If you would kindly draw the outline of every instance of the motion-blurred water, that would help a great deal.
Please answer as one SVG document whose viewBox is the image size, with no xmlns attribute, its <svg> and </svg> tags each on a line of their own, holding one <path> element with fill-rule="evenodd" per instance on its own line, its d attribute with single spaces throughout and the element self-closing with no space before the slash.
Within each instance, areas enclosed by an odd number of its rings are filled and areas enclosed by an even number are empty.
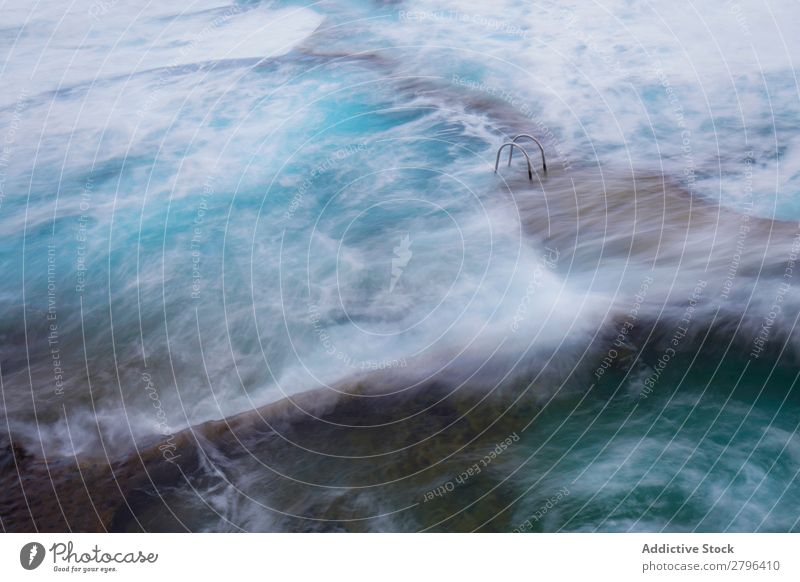
<svg viewBox="0 0 800 582">
<path fill-rule="evenodd" d="M 192 2 L 186 9 L 97 0 L 3 7 L 0 112 L 0 333 L 4 431 L 37 455 L 121 456 L 141 443 L 321 387 L 337 391 L 375 373 L 466 384 L 535 403 L 537 412 L 489 474 L 508 491 L 487 498 L 486 517 L 452 527 L 544 530 L 797 529 L 798 400 L 795 392 L 797 293 L 792 279 L 800 212 L 800 107 L 795 63 L 800 12 L 792 2 L 629 3 L 497 2 L 480 7 L 467 2 Z M 261 482 L 263 465 L 232 464 L 243 480 L 175 494 L 198 517 L 192 528 L 297 529 L 294 519 L 342 509 L 322 493 L 308 493 L 308 503 L 286 500 Z M 365 495 L 345 510 L 368 529 L 448 528 L 430 519 L 430 506 L 405 509 L 471 464 L 465 460 L 446 469 L 437 465 L 402 497 Z M 551 171 L 526 182 L 522 157 L 493 175 L 495 149 L 519 131 L 542 139 Z M 624 236 L 648 236 L 656 257 L 649 263 L 618 238 L 627 216 L 638 221 Z M 455 492 L 443 517 L 466 511 L 474 499 Z M 631 331 L 640 319 L 657 328 L 661 345 Z M 667 190 L 689 206 L 668 212 Z M 681 325 L 687 329 L 671 355 L 665 351 Z M 338 481 L 320 465 L 314 482 Z M 693 229 L 671 220 L 685 210 Z M 541 512 L 562 487 L 570 493 Z M 731 252 L 711 257 L 718 242 Z M 645 182 L 650 198 L 636 191 Z"/>
</svg>

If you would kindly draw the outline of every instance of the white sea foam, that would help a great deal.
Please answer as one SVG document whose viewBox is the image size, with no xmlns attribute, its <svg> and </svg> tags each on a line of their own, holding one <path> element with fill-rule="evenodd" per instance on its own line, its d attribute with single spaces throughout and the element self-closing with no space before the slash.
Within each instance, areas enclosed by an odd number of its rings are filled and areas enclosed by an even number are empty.
<svg viewBox="0 0 800 582">
<path fill-rule="evenodd" d="M 433 373 L 457 356 L 477 362 L 498 350 L 491 374 L 528 373 L 517 361 L 589 341 L 607 319 L 626 313 L 625 300 L 645 275 L 621 259 L 601 273 L 562 263 L 556 250 L 522 232 L 513 200 L 490 168 L 507 119 L 545 137 L 553 169 L 600 160 L 609 169 L 664 170 L 695 192 L 735 206 L 753 202 L 761 215 L 796 216 L 798 141 L 787 133 L 799 120 L 793 69 L 798 15 L 792 4 L 739 2 L 683 3 L 666 10 L 654 5 L 502 2 L 483 9 L 462 1 L 415 1 L 371 13 L 358 3 L 327 11 L 326 6 L 241 7 L 206 1 L 181 9 L 96 1 L 9 9 L 3 32 L 3 85 L 0 119 L 15 125 L 0 203 L 4 269 L 10 274 L 0 291 L 9 300 L 2 331 L 18 345 L 4 371 L 14 423 L 36 441 L 28 392 L 40 399 L 39 420 L 63 436 L 62 401 L 52 398 L 52 364 L 45 351 L 33 350 L 28 381 L 20 303 L 25 285 L 31 345 L 46 338 L 47 264 L 43 249 L 52 236 L 59 244 L 58 305 L 71 417 L 97 422 L 70 441 L 48 433 L 46 440 L 60 451 L 98 447 L 97 431 L 116 441 L 155 433 L 154 411 L 139 381 L 146 354 L 171 430 L 244 410 L 320 384 L 331 386 L 360 372 L 425 363 L 416 372 Z M 90 283 L 82 296 L 74 292 L 79 251 L 87 256 Z M 520 196 L 515 167 L 500 173 Z M 85 249 L 75 238 L 86 217 Z M 86 368 L 95 382 L 89 395 Z"/>
</svg>

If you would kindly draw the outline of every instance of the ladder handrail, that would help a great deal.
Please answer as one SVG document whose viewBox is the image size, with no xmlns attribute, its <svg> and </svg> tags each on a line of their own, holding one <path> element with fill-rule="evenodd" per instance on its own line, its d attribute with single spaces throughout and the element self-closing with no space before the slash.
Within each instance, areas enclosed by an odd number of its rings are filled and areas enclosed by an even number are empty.
<svg viewBox="0 0 800 582">
<path fill-rule="evenodd" d="M 529 134 L 518 134 L 512 139 L 512 143 L 516 143 L 518 139 L 525 138 L 530 139 L 536 143 L 540 149 L 542 161 L 543 171 L 545 174 L 547 171 L 544 148 L 541 143 L 538 139 L 533 136 Z M 512 165 L 511 164 L 513 153 L 513 147 L 510 151 L 509 156 L 508 166 Z"/>
<path fill-rule="evenodd" d="M 501 145 L 497 153 L 495 168 L 494 172 L 497 173 L 499 165 L 500 155 L 502 151 L 506 146 L 510 146 L 512 153 L 515 146 L 520 149 L 526 158 L 529 178 L 530 181 L 532 181 L 532 168 L 530 158 L 528 154 L 524 148 L 520 145 L 512 141 L 513 142 L 507 142 Z"/>
</svg>

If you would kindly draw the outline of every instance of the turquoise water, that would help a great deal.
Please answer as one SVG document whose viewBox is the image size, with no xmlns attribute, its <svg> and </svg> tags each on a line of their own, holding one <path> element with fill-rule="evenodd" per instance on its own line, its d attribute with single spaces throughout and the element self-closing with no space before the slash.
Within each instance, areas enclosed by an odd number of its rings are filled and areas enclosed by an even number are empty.
<svg viewBox="0 0 800 582">
<path fill-rule="evenodd" d="M 5 154 L 0 193 L 0 326 L 5 434 L 39 456 L 122 459 L 134 449 L 207 421 L 228 417 L 321 388 L 329 392 L 363 390 L 370 405 L 350 416 L 369 424 L 414 422 L 367 442 L 325 432 L 338 417 L 323 406 L 289 425 L 310 444 L 251 442 L 253 456 L 218 445 L 194 478 L 169 484 L 163 492 L 178 518 L 168 520 L 155 502 L 141 502 L 139 519 L 120 519 L 120 529 L 658 531 L 793 531 L 798 529 L 797 297 L 789 270 L 800 207 L 796 85 L 792 4 L 777 3 L 778 25 L 746 2 L 749 36 L 724 2 L 686 11 L 613 3 L 605 8 L 547 2 L 532 8 L 510 1 L 484 8 L 462 4 L 343 2 L 198 3 L 184 10 L 133 13 L 126 7 L 72 6 L 10 12 L 0 76 L 10 88 L 0 102 Z M 521 130 L 542 137 L 551 171 L 526 183 L 521 158 L 493 175 L 495 148 Z M 668 238 L 683 228 L 660 215 L 668 203 L 638 192 L 633 175 L 660 182 L 712 223 L 693 238 Z M 453 390 L 456 403 L 487 393 L 496 406 L 458 414 L 477 432 L 449 430 L 439 422 L 453 411 L 424 407 L 426 391 Z M 710 282 L 690 330 L 650 393 L 644 392 L 700 278 Z M 658 240 L 663 262 L 638 259 L 613 234 L 630 215 Z M 601 379 L 596 375 L 645 277 L 652 277 L 635 328 Z M 467 483 L 429 502 L 425 494 L 457 477 L 512 432 L 520 438 Z M 327 464 L 351 446 L 361 455 L 382 455 L 374 475 L 362 466 Z M 421 389 L 420 405 L 380 404 L 382 394 Z M 751 253 L 735 250 L 740 224 L 756 224 L 744 244 Z M 766 351 L 756 358 L 751 351 L 767 319 Z M 581 194 L 595 197 L 580 213 L 568 206 Z M 388 444 L 395 437 L 417 453 L 394 454 Z M 734 250 L 710 260 L 718 241 Z"/>
<path fill-rule="evenodd" d="M 653 396 L 645 400 L 620 391 L 613 395 L 601 387 L 581 402 L 562 403 L 532 425 L 530 462 L 538 469 L 526 481 L 530 490 L 568 488 L 571 495 L 539 521 L 536 529 L 546 531 L 794 531 L 799 527 L 795 510 L 798 494 L 795 432 L 797 428 L 796 373 L 778 373 L 766 384 L 767 369 L 753 370 L 741 377 L 742 366 L 731 359 L 723 360 L 718 374 L 704 366 L 693 365 L 686 359 L 686 376 L 675 374 Z M 537 496 L 529 493 L 523 498 L 537 510 Z M 548 438 L 556 445 L 551 447 L 534 444 Z M 514 513 L 524 522 L 526 509 Z"/>
</svg>

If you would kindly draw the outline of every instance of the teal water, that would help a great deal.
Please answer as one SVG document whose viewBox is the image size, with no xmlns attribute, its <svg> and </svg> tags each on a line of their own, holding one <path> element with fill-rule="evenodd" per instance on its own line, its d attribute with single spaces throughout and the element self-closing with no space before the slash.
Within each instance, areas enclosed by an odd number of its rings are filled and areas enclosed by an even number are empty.
<svg viewBox="0 0 800 582">
<path fill-rule="evenodd" d="M 450 431 L 440 422 L 453 412 L 413 405 L 412 412 L 372 403 L 347 421 L 412 423 L 395 434 L 412 452 L 395 455 L 387 442 L 328 437 L 326 408 L 302 412 L 321 423 L 289 423 L 309 444 L 304 448 L 290 439 L 253 445 L 253 459 L 220 446 L 195 476 L 162 490 L 179 519 L 166 518 L 158 503 L 141 502 L 139 519 L 120 520 L 120 529 L 272 530 L 793 531 L 798 529 L 797 293 L 792 278 L 800 192 L 797 85 L 791 57 L 796 43 L 779 35 L 798 18 L 790 3 L 775 5 L 781 24 L 767 23 L 752 5 L 749 37 L 722 1 L 701 9 L 700 18 L 613 2 L 607 9 L 546 2 L 534 10 L 510 0 L 490 10 L 453 1 L 443 13 L 432 3 L 204 3 L 182 10 L 135 14 L 122 6 L 86 20 L 92 5 L 10 12 L 0 79 L 14 88 L 0 100 L 0 138 L 7 147 L 0 176 L 0 329 L 4 435 L 41 457 L 120 458 L 157 438 L 313 391 L 361 390 L 376 402 L 392 387 L 454 391 L 455 408 L 470 430 Z M 718 202 L 728 212 L 691 240 L 660 214 L 668 204 L 639 195 L 629 176 L 661 181 L 710 221 Z M 521 158 L 493 175 L 496 146 L 523 129 L 543 138 L 551 172 L 526 183 Z M 644 391 L 699 279 L 711 282 L 690 326 L 692 330 L 648 394 Z M 592 373 L 601 365 L 644 277 L 654 277 L 639 313 L 642 323 L 600 380 Z M 635 216 L 658 243 L 663 262 L 652 265 L 634 256 L 613 235 L 626 216 Z M 453 480 L 511 432 L 520 438 L 466 484 L 428 502 L 424 495 Z M 383 454 L 374 471 L 326 464 L 352 447 L 363 455 Z M 490 395 L 496 406 L 460 414 L 475 390 Z M 566 220 L 579 193 L 596 193 L 596 204 Z M 715 264 L 710 253 L 718 242 L 734 249 Z M 735 247 L 742 223 L 754 228 L 742 246 Z M 765 324 L 764 354 L 751 355 Z M 575 242 L 564 234 L 577 223 Z"/>
<path fill-rule="evenodd" d="M 561 403 L 533 423 L 528 440 L 531 455 L 524 466 L 536 467 L 525 481 L 531 491 L 567 488 L 571 494 L 533 525 L 537 531 L 795 531 L 797 527 L 797 431 L 796 372 L 784 371 L 770 376 L 766 365 L 742 373 L 742 364 L 732 359 L 722 360 L 719 372 L 708 366 L 693 364 L 686 358 L 679 374 L 672 374 L 656 392 L 645 400 L 624 390 L 629 384 L 615 385 L 616 394 L 610 394 L 610 387 L 599 386 L 583 400 Z M 522 508 L 514 512 L 521 524 L 547 502 L 548 496 L 526 493 Z"/>
</svg>

